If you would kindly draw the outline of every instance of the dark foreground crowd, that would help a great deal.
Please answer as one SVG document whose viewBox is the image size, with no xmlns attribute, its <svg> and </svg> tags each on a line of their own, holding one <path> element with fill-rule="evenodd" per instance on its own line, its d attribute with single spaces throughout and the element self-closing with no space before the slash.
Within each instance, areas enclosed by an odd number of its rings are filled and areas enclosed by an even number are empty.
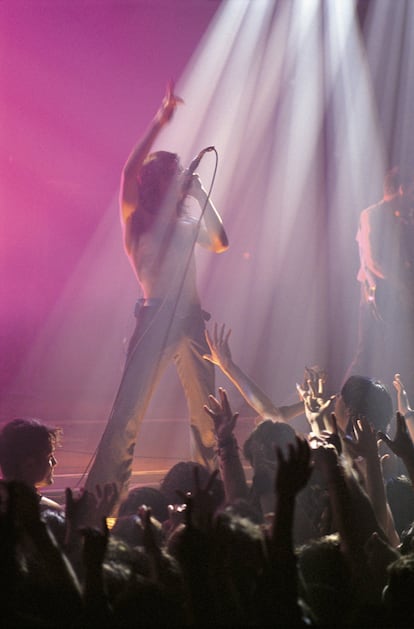
<svg viewBox="0 0 414 629">
<path fill-rule="evenodd" d="M 219 390 L 218 398 L 211 397 L 206 412 L 214 419 L 217 439 L 217 471 L 211 474 L 199 464 L 184 461 L 171 468 L 159 487 L 135 487 L 121 504 L 115 483 L 96 488 L 96 492 L 67 490 L 64 508 L 41 495 L 38 488 L 51 483 L 59 432 L 33 419 L 17 419 L 5 425 L 0 436 L 0 462 L 4 478 L 0 485 L 0 565 L 1 627 L 197 627 L 414 627 L 414 551 L 412 522 L 414 518 L 414 447 L 409 430 L 413 415 L 399 381 L 399 410 L 393 418 L 391 398 L 383 386 L 366 378 L 353 376 L 336 399 L 333 414 L 314 377 L 301 391 L 311 432 L 300 437 L 285 421 L 261 420 L 242 447 L 242 457 L 234 432 L 238 414 L 232 413 L 225 391 Z M 252 466 L 252 481 L 247 483 L 243 461 Z"/>
</svg>

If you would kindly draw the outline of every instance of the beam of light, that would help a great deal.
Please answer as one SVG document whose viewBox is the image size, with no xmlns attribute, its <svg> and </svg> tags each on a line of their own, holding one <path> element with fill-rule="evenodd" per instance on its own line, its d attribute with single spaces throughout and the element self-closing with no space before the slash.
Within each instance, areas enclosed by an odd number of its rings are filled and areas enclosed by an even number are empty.
<svg viewBox="0 0 414 629">
<path fill-rule="evenodd" d="M 358 306 L 356 228 L 367 194 L 380 188 L 384 154 L 367 64 L 356 18 L 355 3 L 309 1 L 281 2 L 264 0 L 257 2 L 224 2 L 177 87 L 187 101 L 167 135 L 173 144 L 181 143 L 181 154 L 195 153 L 204 145 L 215 144 L 220 156 L 219 175 L 213 198 L 222 210 L 231 240 L 230 250 L 216 262 L 200 254 L 200 281 L 215 318 L 233 328 L 234 353 L 249 373 L 253 373 L 278 403 L 294 399 L 293 383 L 300 378 L 304 365 L 318 362 L 331 370 L 338 384 L 345 370 L 356 338 L 356 315 Z M 211 166 L 206 159 L 199 168 L 203 180 L 208 180 Z M 191 145 L 180 128 L 192 128 Z"/>
<path fill-rule="evenodd" d="M 389 160 L 391 164 L 413 159 L 413 144 L 408 130 L 412 124 L 414 117 L 412 105 L 412 98 L 414 87 L 414 78 L 413 74 L 414 62 L 413 56 L 414 50 L 414 44 L 412 40 L 412 28 L 414 21 L 414 5 L 407 0 L 396 3 L 388 0 L 382 0 L 377 3 L 370 3 L 365 22 L 365 31 L 367 54 L 372 70 L 373 80 L 378 97 L 379 113 L 384 132 Z"/>
</svg>

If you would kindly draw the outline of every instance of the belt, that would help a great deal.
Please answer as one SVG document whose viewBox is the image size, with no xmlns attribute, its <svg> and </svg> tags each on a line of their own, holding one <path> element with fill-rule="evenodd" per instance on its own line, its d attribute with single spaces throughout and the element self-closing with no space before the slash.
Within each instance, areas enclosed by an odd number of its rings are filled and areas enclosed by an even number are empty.
<svg viewBox="0 0 414 629">
<path fill-rule="evenodd" d="M 138 317 L 139 311 L 144 307 L 153 308 L 157 308 L 165 301 L 160 298 L 141 298 L 136 301 L 134 311 L 134 315 Z M 204 310 L 202 310 L 200 306 L 192 306 L 188 312 L 188 316 L 191 316 L 197 312 L 201 312 L 202 318 L 207 322 L 211 317 L 210 313 Z"/>
<path fill-rule="evenodd" d="M 136 304 L 136 308 L 141 307 L 151 307 L 158 306 L 162 303 L 163 299 L 159 298 L 142 298 L 137 300 Z"/>
</svg>

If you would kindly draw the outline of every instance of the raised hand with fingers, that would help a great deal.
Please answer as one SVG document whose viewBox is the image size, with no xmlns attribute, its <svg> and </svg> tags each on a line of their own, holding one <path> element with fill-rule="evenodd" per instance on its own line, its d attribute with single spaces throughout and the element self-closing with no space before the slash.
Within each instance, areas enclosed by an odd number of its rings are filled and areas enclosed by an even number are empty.
<svg viewBox="0 0 414 629">
<path fill-rule="evenodd" d="M 410 404 L 406 390 L 401 378 L 400 374 L 396 373 L 394 377 L 393 382 L 394 387 L 397 392 L 398 410 L 403 416 L 410 415 L 414 415 L 413 409 L 411 409 Z"/>
<path fill-rule="evenodd" d="M 205 405 L 204 410 L 213 420 L 218 443 L 219 447 L 227 442 L 232 438 L 234 429 L 236 425 L 239 413 L 233 413 L 230 405 L 226 391 L 220 387 L 218 391 L 220 400 L 210 394 L 209 398 L 210 406 Z"/>
<path fill-rule="evenodd" d="M 332 477 L 337 471 L 339 463 L 338 452 L 335 446 L 330 444 L 325 443 L 312 451 L 314 464 L 322 473 L 326 483 L 329 483 Z"/>
<path fill-rule="evenodd" d="M 178 105 L 184 102 L 182 98 L 174 94 L 174 83 L 172 80 L 168 82 L 165 95 L 162 102 L 161 106 L 158 112 L 157 117 L 161 124 L 164 124 L 170 121 Z"/>
<path fill-rule="evenodd" d="M 289 444 L 289 454 L 285 457 L 281 448 L 275 447 L 275 450 L 278 462 L 278 467 L 276 476 L 275 487 L 276 491 L 279 496 L 284 496 L 288 495 L 295 496 L 299 491 L 305 487 L 311 475 L 313 466 L 311 455 L 311 449 L 307 440 L 296 435 L 295 444 Z"/>
<path fill-rule="evenodd" d="M 398 412 L 396 414 L 396 433 L 394 439 L 392 439 L 386 434 L 382 432 L 378 432 L 378 437 L 387 444 L 389 448 L 394 454 L 402 459 L 405 464 L 407 459 L 408 460 L 414 459 L 414 444 L 409 434 L 406 422 L 404 416 Z"/>
<path fill-rule="evenodd" d="M 71 488 L 66 488 L 65 493 L 65 550 L 69 555 L 72 562 L 76 562 L 80 560 L 80 547 L 81 529 L 93 525 L 89 518 L 89 514 L 95 511 L 96 499 L 92 493 L 86 490 L 81 490 L 78 495 L 75 495 Z"/>
<path fill-rule="evenodd" d="M 152 520 L 152 512 L 151 508 L 146 505 L 141 505 L 138 509 L 138 513 L 143 529 L 143 543 L 145 548 L 147 552 L 152 553 L 158 553 L 160 549 L 157 536 L 157 531 L 154 524 Z"/>
<path fill-rule="evenodd" d="M 275 507 L 271 533 L 268 543 L 269 557 L 269 580 L 272 584 L 272 590 L 265 592 L 265 596 L 269 596 L 269 602 L 273 609 L 265 623 L 267 625 L 271 616 L 277 615 L 281 622 L 281 626 L 291 626 L 292 619 L 296 618 L 293 624 L 300 627 L 299 619 L 297 569 L 294 549 L 293 534 L 295 503 L 298 492 L 305 487 L 310 477 L 312 469 L 311 452 L 309 444 L 306 439 L 296 436 L 295 443 L 289 445 L 288 455 L 286 457 L 280 448 L 275 448 L 278 465 L 275 482 Z M 287 614 L 285 618 L 281 617 L 281 612 Z"/>
<path fill-rule="evenodd" d="M 92 527 L 81 527 L 80 532 L 83 538 L 83 560 L 85 565 L 89 570 L 93 567 L 97 569 L 101 567 L 104 559 L 109 539 L 109 532 L 105 518 L 102 519 L 101 526 L 102 531 Z"/>
<path fill-rule="evenodd" d="M 329 428 L 322 429 L 319 434 L 311 433 L 308 436 L 308 441 L 310 442 L 312 450 L 320 446 L 330 444 L 334 446 L 339 454 L 341 454 L 343 449 L 342 446 L 342 440 L 335 413 L 330 413 L 329 418 Z"/>
<path fill-rule="evenodd" d="M 127 226 L 130 219 L 137 211 L 141 212 L 142 207 L 138 184 L 141 174 L 141 170 L 149 153 L 156 139 L 165 125 L 171 120 L 177 107 L 183 100 L 174 93 L 174 84 L 171 80 L 167 85 L 164 98 L 147 131 L 138 141 L 134 146 L 128 157 L 123 169 L 121 179 L 120 202 L 121 215 L 123 223 Z M 88 488 L 93 487 L 94 483 L 88 484 Z M 126 231 L 126 241 L 128 240 Z"/>
<path fill-rule="evenodd" d="M 312 388 L 315 396 L 319 396 L 320 399 L 324 398 L 324 390 L 327 378 L 327 374 L 325 370 L 324 370 L 318 366 L 313 366 L 311 367 L 305 367 L 303 388 L 305 389 Z"/>
<path fill-rule="evenodd" d="M 82 526 L 87 526 L 91 524 L 88 520 L 88 516 L 94 509 L 96 505 L 96 497 L 90 492 L 82 488 L 76 496 L 70 487 L 65 489 L 65 509 L 66 521 L 74 530 L 78 530 Z"/>
<path fill-rule="evenodd" d="M 210 529 L 214 513 L 215 503 L 211 490 L 212 486 L 219 472 L 218 470 L 213 471 L 206 483 L 205 487 L 201 487 L 198 468 L 194 466 L 194 490 L 191 492 L 184 492 L 176 490 L 182 502 L 186 504 L 186 522 L 188 526 L 197 528 L 205 532 Z"/>
<path fill-rule="evenodd" d="M 80 531 L 83 538 L 83 546 L 82 557 L 84 569 L 84 588 L 83 597 L 86 622 L 87 625 L 104 627 L 109 626 L 111 618 L 111 612 L 105 592 L 103 572 L 103 564 L 109 541 L 109 532 L 105 519 L 101 524 L 101 530 L 91 527 L 82 527 Z"/>
<path fill-rule="evenodd" d="M 304 403 L 305 414 L 312 432 L 318 435 L 324 430 L 330 427 L 329 421 L 326 416 L 328 415 L 336 396 L 332 395 L 326 399 L 324 396 L 324 387 L 325 379 L 324 372 L 319 373 L 314 369 L 305 368 L 305 382 L 301 385 L 297 384 L 296 386 L 299 396 Z"/>
<path fill-rule="evenodd" d="M 346 449 L 353 457 L 363 457 L 365 460 L 365 466 L 357 466 L 365 481 L 365 488 L 371 501 L 374 512 L 378 522 L 386 533 L 390 542 L 396 546 L 400 542 L 396 533 L 393 521 L 387 501 L 381 464 L 378 447 L 378 437 L 376 432 L 372 425 L 364 416 L 353 421 L 354 440 L 349 436 L 345 437 Z"/>
<path fill-rule="evenodd" d="M 378 457 L 377 435 L 372 425 L 367 420 L 364 416 L 352 421 L 354 437 L 348 436 L 345 437 L 345 441 L 348 450 L 353 457 L 362 457 L 366 459 L 373 457 Z"/>
<path fill-rule="evenodd" d="M 225 323 L 219 328 L 217 323 L 214 323 L 213 333 L 211 337 L 209 333 L 206 329 L 205 335 L 211 354 L 209 355 L 204 355 L 203 358 L 213 364 L 219 366 L 225 373 L 232 363 L 232 358 L 229 344 L 229 340 L 231 333 L 231 329 L 226 330 Z"/>
<path fill-rule="evenodd" d="M 277 421 L 287 421 L 303 413 L 303 402 L 300 401 L 290 405 L 280 407 L 275 405 L 274 403 L 267 395 L 233 360 L 229 345 L 229 340 L 231 333 L 231 329 L 227 329 L 224 324 L 219 327 L 215 322 L 213 329 L 213 334 L 206 332 L 206 340 L 210 350 L 210 354 L 203 355 L 204 359 L 219 367 L 239 391 L 248 404 L 254 409 L 261 418 L 268 418 Z"/>
<path fill-rule="evenodd" d="M 239 414 L 233 413 L 229 403 L 226 391 L 219 387 L 218 395 L 219 399 L 210 394 L 209 398 L 210 406 L 204 405 L 205 412 L 213 419 L 217 441 L 218 448 L 217 452 L 221 475 L 224 485 L 226 500 L 231 503 L 238 499 L 245 499 L 248 493 L 248 489 L 243 467 L 240 459 L 238 446 L 234 431 Z"/>
</svg>

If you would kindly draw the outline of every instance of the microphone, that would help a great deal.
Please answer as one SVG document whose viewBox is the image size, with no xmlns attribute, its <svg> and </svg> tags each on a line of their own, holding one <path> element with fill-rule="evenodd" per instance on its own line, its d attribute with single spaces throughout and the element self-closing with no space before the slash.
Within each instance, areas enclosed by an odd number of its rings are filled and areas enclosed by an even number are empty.
<svg viewBox="0 0 414 629">
<path fill-rule="evenodd" d="M 193 174 L 198 167 L 205 153 L 215 150 L 215 146 L 210 146 L 201 150 L 198 154 L 191 162 L 189 166 L 186 170 L 185 172 L 186 178 L 190 179 Z"/>
<path fill-rule="evenodd" d="M 183 183 L 181 190 L 181 203 L 187 195 L 190 189 L 192 181 L 192 176 L 199 165 L 205 153 L 215 150 L 215 146 L 210 146 L 201 150 L 195 158 L 191 162 L 188 167 L 184 172 L 184 176 Z"/>
</svg>

